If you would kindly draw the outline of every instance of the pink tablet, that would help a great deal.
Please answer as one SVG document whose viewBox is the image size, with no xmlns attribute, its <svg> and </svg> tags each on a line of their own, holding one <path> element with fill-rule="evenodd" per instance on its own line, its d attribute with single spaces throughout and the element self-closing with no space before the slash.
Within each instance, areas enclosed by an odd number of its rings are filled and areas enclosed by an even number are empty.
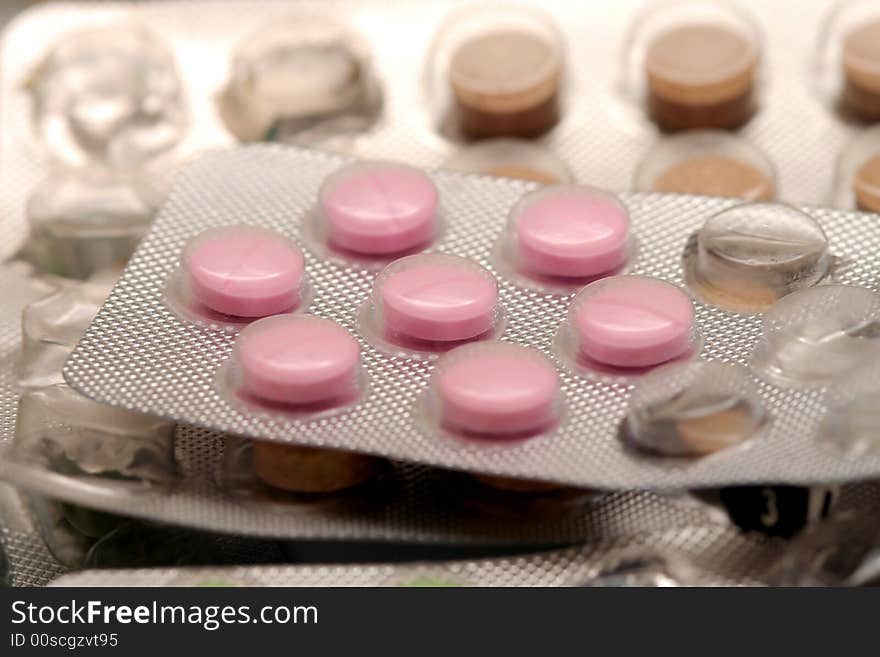
<svg viewBox="0 0 880 657">
<path fill-rule="evenodd" d="M 258 320 L 241 331 L 234 345 L 233 356 L 240 378 L 240 391 L 266 401 L 293 405 L 329 402 L 351 394 L 355 391 L 360 362 L 360 349 L 358 343 L 348 331 L 333 321 L 307 315 L 279 315 Z"/>
<path fill-rule="evenodd" d="M 493 341 L 465 345 L 452 350 L 439 361 L 432 382 L 432 389 L 438 404 L 441 421 L 450 427 L 467 433 L 499 435 L 520 435 L 546 428 L 556 419 L 559 395 L 559 379 L 556 369 L 545 357 L 535 350 L 514 344 Z"/>
<path fill-rule="evenodd" d="M 181 259 L 181 270 L 184 281 L 195 301 L 216 312 L 239 317 L 262 317 L 292 310 L 300 304 L 305 274 L 304 259 L 301 251 L 293 242 L 277 232 L 262 227 L 243 225 L 231 225 L 205 230 L 187 243 Z"/>
<path fill-rule="evenodd" d="M 612 272 L 625 264 L 627 257 L 630 221 L 626 208 L 612 195 L 586 186 L 565 185 L 544 188 L 524 196 L 511 212 L 509 228 L 513 233 L 517 261 L 523 269 L 542 275 L 558 277 L 590 277 Z"/>
<path fill-rule="evenodd" d="M 571 304 L 568 319 L 583 355 L 600 363 L 620 367 L 646 367 L 662 363 L 683 355 L 692 347 L 692 332 L 694 320 L 694 308 L 688 295 L 676 286 L 662 280 L 645 276 L 615 276 L 600 280 L 587 286 L 576 295 Z"/>
<path fill-rule="evenodd" d="M 356 253 L 376 255 L 399 253 L 425 245 L 435 236 L 437 222 L 438 194 L 436 187 L 424 173 L 407 166 L 381 162 L 361 162 L 347 166 L 328 177 L 320 191 L 321 213 L 325 223 L 328 241 L 337 246 Z"/>
<path fill-rule="evenodd" d="M 374 283 L 373 298 L 380 319 L 386 332 L 420 340 L 448 342 L 470 339 L 490 331 L 495 323 L 498 304 L 498 285 L 491 273 L 475 262 L 463 257 L 441 254 L 419 254 L 399 259 L 387 266 L 379 275 Z"/>
</svg>

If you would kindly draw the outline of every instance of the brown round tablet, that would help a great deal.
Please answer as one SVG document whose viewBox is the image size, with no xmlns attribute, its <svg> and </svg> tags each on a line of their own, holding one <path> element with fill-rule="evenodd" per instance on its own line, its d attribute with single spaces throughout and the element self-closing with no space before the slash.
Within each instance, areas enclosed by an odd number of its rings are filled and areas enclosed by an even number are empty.
<svg viewBox="0 0 880 657">
<path fill-rule="evenodd" d="M 253 460 L 255 475 L 269 486 L 292 492 L 313 493 L 326 493 L 338 491 L 358 485 L 376 477 L 381 471 L 382 460 L 371 456 L 341 451 L 283 444 L 264 441 L 253 441 Z"/>
<path fill-rule="evenodd" d="M 844 39 L 842 50 L 842 57 L 844 77 L 844 102 L 855 113 L 868 120 L 880 119 L 880 18 L 862 25 L 851 31 Z"/>
<path fill-rule="evenodd" d="M 511 165 L 502 165 L 488 168 L 485 173 L 495 176 L 513 178 L 537 182 L 544 184 L 557 184 L 562 182 L 559 178 L 547 172 L 523 166 Z"/>
<path fill-rule="evenodd" d="M 732 128 L 744 124 L 754 112 L 753 90 L 759 56 L 756 47 L 749 39 L 730 28 L 710 23 L 697 23 L 670 29 L 659 36 L 648 46 L 645 61 L 650 110 L 655 119 L 661 126 L 673 129 L 706 128 Z"/>
<path fill-rule="evenodd" d="M 700 417 L 685 419 L 677 421 L 676 426 L 680 439 L 695 455 L 706 455 L 742 442 L 753 434 L 757 425 L 755 418 L 744 403 L 731 408 Z"/>
<path fill-rule="evenodd" d="M 692 157 L 672 165 L 660 174 L 653 182 L 653 191 L 664 193 L 678 193 L 742 198 L 750 201 L 771 200 L 775 194 L 773 182 L 755 166 L 735 158 L 717 155 Z"/>
<path fill-rule="evenodd" d="M 853 188 L 858 208 L 870 212 L 880 213 L 880 153 L 868 159 L 858 168 L 853 181 Z"/>
<path fill-rule="evenodd" d="M 557 483 L 508 477 L 489 475 L 473 474 L 472 477 L 480 483 L 493 488 L 506 491 L 529 493 L 556 491 L 566 487 Z"/>
<path fill-rule="evenodd" d="M 558 99 L 562 68 L 562 60 L 558 47 L 544 38 L 523 30 L 499 30 L 474 37 L 464 42 L 453 54 L 449 68 L 449 78 L 456 101 L 461 128 L 468 136 L 476 137 L 517 136 L 529 137 L 539 135 L 553 126 L 558 121 Z"/>
</svg>

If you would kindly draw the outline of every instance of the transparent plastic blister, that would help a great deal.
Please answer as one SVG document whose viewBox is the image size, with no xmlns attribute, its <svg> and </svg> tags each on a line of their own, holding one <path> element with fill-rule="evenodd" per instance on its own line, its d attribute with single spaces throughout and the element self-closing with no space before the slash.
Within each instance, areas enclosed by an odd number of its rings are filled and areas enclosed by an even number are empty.
<svg viewBox="0 0 880 657">
<path fill-rule="evenodd" d="M 820 99 L 845 120 L 861 122 L 873 122 L 880 118 L 880 77 L 876 68 L 880 60 L 880 52 L 875 45 L 880 34 L 880 10 L 871 0 L 841 0 L 827 10 L 818 33 L 812 59 L 812 86 Z"/>
<path fill-rule="evenodd" d="M 736 129 L 748 122 L 758 109 L 761 81 L 763 38 L 757 25 L 747 11 L 732 3 L 709 0 L 686 0 L 677 2 L 656 2 L 647 6 L 633 21 L 624 43 L 620 88 L 628 101 L 643 109 L 650 119 L 666 130 L 701 129 L 709 128 Z"/>
<path fill-rule="evenodd" d="M 536 137 L 551 130 L 559 120 L 565 81 L 566 52 L 554 19 L 535 8 L 513 3 L 493 3 L 478 7 L 467 7 L 449 16 L 437 30 L 427 57 L 426 70 L 428 99 L 437 129 L 450 136 L 467 139 L 495 137 Z"/>
<path fill-rule="evenodd" d="M 393 260 L 428 249 L 438 238 L 444 228 L 437 190 L 430 179 L 417 169 L 395 163 L 366 161 L 343 167 L 324 181 L 315 209 L 305 218 L 303 234 L 309 247 L 322 257 L 336 259 L 343 264 L 354 263 L 360 266 L 380 269 Z"/>
<path fill-rule="evenodd" d="M 633 185 L 636 190 L 645 192 L 693 194 L 741 198 L 746 201 L 774 201 L 777 186 L 775 168 L 766 155 L 747 139 L 737 134 L 714 130 L 695 130 L 660 138 L 647 153 L 635 172 Z"/>
<path fill-rule="evenodd" d="M 560 294 L 568 294 L 598 279 L 627 272 L 637 256 L 637 239 L 631 231 L 628 209 L 612 194 L 585 185 L 551 185 L 524 195 L 510 211 L 508 222 L 494 248 L 493 265 L 505 276 L 525 287 Z"/>
<path fill-rule="evenodd" d="M 738 205 L 708 217 L 702 227 L 689 239 L 684 252 L 683 265 L 689 288 L 701 300 L 731 311 L 749 313 L 765 311 L 777 301 L 791 292 L 817 285 L 831 273 L 833 261 L 825 231 L 817 220 L 805 212 L 788 205 L 773 203 L 753 203 Z"/>
<path fill-rule="evenodd" d="M 827 285 L 800 291 L 780 300 L 765 313 L 762 320 L 762 338 L 756 346 L 752 359 L 752 368 L 761 376 L 779 385 L 812 387 L 830 384 L 836 379 L 850 375 L 852 371 L 867 360 L 880 356 L 880 294 L 858 286 Z"/>
<path fill-rule="evenodd" d="M 836 163 L 834 183 L 830 201 L 833 206 L 850 209 L 857 209 L 875 213 L 880 212 L 880 127 L 874 127 L 858 132 L 841 152 Z"/>
<path fill-rule="evenodd" d="M 745 368 L 715 361 L 696 361 L 689 363 L 663 366 L 638 382 L 630 399 L 627 415 L 621 427 L 621 438 L 637 449 L 656 455 L 682 457 L 696 457 L 705 456 L 740 445 L 756 437 L 768 420 L 757 390 Z"/>
<path fill-rule="evenodd" d="M 426 318 L 399 305 L 389 324 L 395 329 L 416 330 L 419 339 L 451 337 L 440 349 L 416 350 L 392 341 L 379 342 L 363 313 L 387 287 L 387 275 L 305 254 L 315 295 L 309 312 L 337 322 L 358 337 L 369 382 L 367 394 L 342 413 L 314 418 L 265 416 L 232 404 L 215 385 L 216 370 L 232 351 L 232 336 L 210 338 L 203 331 L 184 331 L 179 319 L 164 310 L 153 281 L 163 278 L 192 234 L 227 222 L 245 207 L 260 207 L 267 227 L 297 237 L 325 179 L 345 162 L 336 156 L 280 147 L 256 146 L 206 157 L 184 170 L 172 199 L 108 305 L 66 366 L 69 381 L 104 402 L 151 410 L 184 422 L 259 439 L 356 451 L 496 476 L 524 478 L 583 488 L 742 484 L 771 480 L 792 483 L 838 480 L 876 471 L 872 461 L 841 460 L 817 446 L 816 433 L 823 409 L 816 394 L 787 387 L 784 393 L 756 382 L 764 409 L 773 421 L 766 426 L 766 438 L 698 460 L 646 459 L 621 444 L 618 433 L 633 383 L 656 366 L 698 356 L 747 366 L 761 335 L 761 315 L 735 314 L 691 298 L 684 291 L 681 255 L 687 236 L 733 205 L 726 199 L 669 195 L 622 195 L 633 230 L 644 244 L 629 276 L 607 277 L 585 287 L 582 296 L 621 282 L 647 284 L 651 290 L 634 297 L 633 313 L 650 325 L 637 341 L 621 340 L 621 316 L 612 312 L 605 323 L 597 313 L 588 313 L 579 340 L 559 341 L 559 334 L 579 335 L 565 319 L 570 308 L 581 307 L 577 297 L 536 292 L 492 269 L 493 252 L 509 212 L 530 188 L 522 183 L 443 172 L 429 173 L 447 210 L 448 224 L 435 253 L 412 255 L 389 265 L 390 271 L 418 271 L 409 264 L 442 261 L 486 286 L 453 286 L 478 300 L 465 317 L 443 312 Z M 461 343 L 484 345 L 489 337 L 536 349 L 557 362 L 565 406 L 564 421 L 539 439 L 486 445 L 485 441 L 449 440 L 445 432 L 427 431 L 422 400 L 439 357 Z M 735 207 L 733 227 L 722 221 L 712 238 L 739 237 L 737 212 L 765 209 L 794 215 L 796 228 L 807 226 L 807 239 L 790 239 L 796 254 L 769 252 L 789 289 L 822 281 L 831 243 L 849 264 L 835 273 L 842 285 L 871 286 L 875 270 L 875 227 L 838 211 L 747 204 Z M 492 327 L 494 300 L 504 307 L 504 333 L 498 336 L 484 330 Z M 604 368 L 582 368 L 571 354 L 584 354 Z M 207 198 L 215 199 L 210 213 L 192 211 Z M 124 356 L 113 345 L 124 334 L 128 346 Z M 376 326 L 389 323 L 387 308 L 380 309 Z M 726 260 L 744 259 L 735 242 Z M 446 334 L 449 324 L 470 329 L 465 333 Z M 781 456 L 793 450 L 802 455 L 795 462 Z M 748 247 L 756 231 L 744 231 Z M 417 276 L 416 290 L 421 296 L 423 279 Z M 443 294 L 444 303 L 461 299 Z M 173 373 L 162 363 L 176 362 Z M 835 289 L 824 284 L 809 290 Z"/>
<path fill-rule="evenodd" d="M 880 351 L 864 361 L 861 366 L 841 377 L 826 393 L 827 414 L 820 429 L 820 441 L 829 448 L 853 458 L 880 453 L 880 424 L 878 424 L 878 409 L 880 409 Z"/>
<path fill-rule="evenodd" d="M 268 140 L 279 131 L 296 132 L 345 117 L 357 117 L 369 123 L 381 108 L 381 92 L 372 69 L 368 45 L 346 25 L 319 14 L 294 14 L 259 27 L 235 46 L 229 66 L 227 83 L 217 97 L 218 111 L 227 129 L 243 142 Z"/>
</svg>

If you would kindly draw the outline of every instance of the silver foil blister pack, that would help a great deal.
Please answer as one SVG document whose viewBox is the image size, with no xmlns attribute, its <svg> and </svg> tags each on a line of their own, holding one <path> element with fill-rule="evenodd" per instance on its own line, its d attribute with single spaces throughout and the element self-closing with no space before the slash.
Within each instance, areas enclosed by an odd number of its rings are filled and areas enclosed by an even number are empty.
<svg viewBox="0 0 880 657">
<path fill-rule="evenodd" d="M 225 398 L 217 384 L 218 371 L 229 356 L 236 335 L 225 330 L 197 325 L 175 315 L 166 304 L 166 288 L 186 241 L 204 229 L 235 223 L 253 223 L 300 240 L 303 219 L 312 211 L 322 180 L 344 163 L 343 158 L 294 148 L 255 146 L 206 156 L 183 170 L 169 199 L 116 288 L 66 365 L 65 376 L 72 386 L 99 401 L 220 431 L 269 440 L 346 449 L 436 466 L 600 488 L 674 488 L 762 482 L 799 483 L 856 480 L 878 475 L 880 463 L 868 455 L 854 460 L 818 444 L 817 436 L 825 405 L 823 385 L 802 389 L 753 380 L 770 421 L 752 441 L 701 459 L 682 460 L 641 456 L 627 449 L 618 437 L 632 384 L 640 380 L 592 378 L 566 367 L 553 343 L 572 296 L 539 292 L 518 285 L 495 270 L 491 255 L 511 209 L 530 184 L 440 172 L 431 175 L 438 188 L 447 228 L 432 250 L 468 257 L 497 274 L 506 320 L 502 340 L 536 348 L 558 363 L 565 409 L 559 427 L 534 439 L 504 444 L 445 439 L 421 424 L 419 406 L 433 366 L 429 360 L 386 354 L 366 339 L 358 318 L 376 274 L 368 269 L 327 260 L 306 251 L 306 267 L 314 294 L 307 311 L 336 321 L 359 338 L 370 389 L 358 402 L 329 417 L 291 417 L 253 412 Z M 729 200 L 687 196 L 623 194 L 640 247 L 630 271 L 683 285 L 682 254 L 689 239 L 709 217 L 734 204 Z M 880 231 L 868 216 L 841 211 L 809 208 L 805 211 L 823 226 L 838 264 L 830 279 L 837 283 L 876 288 Z M 748 366 L 762 336 L 762 316 L 728 312 L 696 300 L 696 325 L 703 339 L 700 357 Z"/>
<path fill-rule="evenodd" d="M 31 492 L 75 504 L 132 517 L 207 530 L 270 538 L 301 539 L 394 540 L 401 542 L 481 546 L 563 544 L 585 540 L 612 539 L 670 527 L 725 523 L 723 515 L 684 496 L 667 496 L 646 492 L 602 494 L 568 491 L 532 496 L 493 490 L 460 473 L 446 472 L 423 466 L 391 462 L 379 481 L 349 492 L 321 495 L 296 495 L 274 490 L 257 482 L 250 460 L 250 441 L 187 425 L 177 425 L 167 445 L 174 455 L 150 468 L 119 472 L 120 464 L 131 464 L 130 457 L 122 460 L 113 436 L 96 451 L 85 449 L 92 471 L 85 470 L 75 451 L 59 462 L 56 447 L 92 444 L 101 427 L 89 406 L 68 417 L 51 407 L 40 412 L 45 416 L 57 412 L 57 425 L 18 416 L 22 369 L 21 310 L 52 292 L 52 284 L 30 277 L 28 270 L 7 267 L 3 271 L 13 293 L 2 302 L 2 359 L 0 396 L 0 477 Z M 55 336 L 56 344 L 42 345 L 41 371 L 55 391 L 61 378 L 58 350 L 64 355 L 71 349 Z M 78 442 L 59 442 L 56 436 L 68 425 L 87 427 Z M 23 539 L 39 542 L 39 538 L 9 534 L 11 550 Z M 48 388 L 37 384 L 37 393 Z M 62 283 L 82 287 L 84 283 Z"/>
</svg>

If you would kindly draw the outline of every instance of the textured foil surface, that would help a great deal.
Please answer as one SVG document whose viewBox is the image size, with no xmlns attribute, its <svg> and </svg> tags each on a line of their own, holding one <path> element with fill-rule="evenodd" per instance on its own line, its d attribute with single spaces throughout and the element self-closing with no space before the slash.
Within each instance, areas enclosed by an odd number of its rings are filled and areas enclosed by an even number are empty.
<svg viewBox="0 0 880 657">
<path fill-rule="evenodd" d="M 164 290 L 187 240 L 208 227 L 244 222 L 266 226 L 299 240 L 303 217 L 313 208 L 322 179 L 342 164 L 341 157 L 303 149 L 262 144 L 208 155 L 184 168 L 169 199 L 109 299 L 66 364 L 65 375 L 72 386 L 99 401 L 211 429 L 270 440 L 350 449 L 428 465 L 554 481 L 585 487 L 667 489 L 764 482 L 803 483 L 857 480 L 880 475 L 880 458 L 846 458 L 819 446 L 815 436 L 825 410 L 824 389 L 788 390 L 755 379 L 771 421 L 763 433 L 747 443 L 698 460 L 652 458 L 631 453 L 617 437 L 624 417 L 629 389 L 625 384 L 594 381 L 560 368 L 567 413 L 553 433 L 510 445 L 439 438 L 418 421 L 418 403 L 434 365 L 412 358 L 387 356 L 360 336 L 370 391 L 359 403 L 334 416 L 315 419 L 259 415 L 226 400 L 215 384 L 218 369 L 229 356 L 234 339 L 232 334 L 183 322 L 165 306 Z M 512 205 L 534 184 L 438 171 L 432 176 L 440 191 L 447 228 L 435 250 L 470 257 L 496 273 L 507 318 L 503 339 L 537 348 L 554 359 L 553 337 L 563 319 L 571 296 L 551 295 L 520 287 L 494 269 L 491 254 Z M 675 195 L 625 194 L 633 229 L 641 247 L 631 270 L 682 285 L 681 255 L 688 237 L 709 217 L 734 202 L 724 199 Z M 843 264 L 834 275 L 836 281 L 876 289 L 880 275 L 880 225 L 870 216 L 845 211 L 807 208 L 828 232 L 831 250 Z M 335 320 L 356 334 L 358 310 L 369 295 L 374 274 L 356 266 L 335 263 L 305 252 L 314 297 L 308 312 Z M 736 315 L 697 301 L 697 325 L 704 338 L 701 357 L 746 364 L 761 334 L 761 315 Z"/>
</svg>

